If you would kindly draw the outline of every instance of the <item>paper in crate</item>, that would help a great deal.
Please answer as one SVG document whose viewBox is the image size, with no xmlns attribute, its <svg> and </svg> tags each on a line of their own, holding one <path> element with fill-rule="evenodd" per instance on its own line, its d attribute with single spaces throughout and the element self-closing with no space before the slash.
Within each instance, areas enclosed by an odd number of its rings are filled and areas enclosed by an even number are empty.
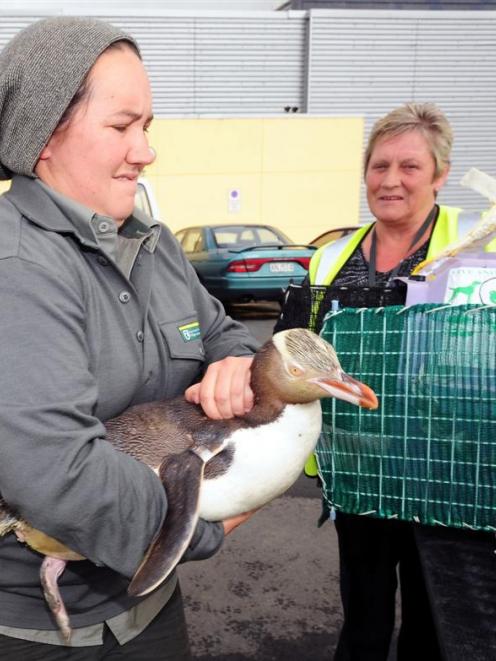
<svg viewBox="0 0 496 661">
<path fill-rule="evenodd" d="M 444 262 L 432 277 L 422 280 L 417 280 L 413 278 L 401 278 L 407 285 L 406 305 L 410 306 L 419 303 L 444 303 L 452 305 L 469 304 L 496 305 L 496 253 L 489 253 L 463 254 L 463 253 Z"/>
<path fill-rule="evenodd" d="M 329 506 L 350 513 L 485 530 L 496 530 L 496 307 L 427 305 L 370 309 L 345 309 L 328 315 L 321 334 L 335 346 L 344 370 L 371 386 L 378 396 L 380 405 L 377 411 L 366 411 L 332 400 L 323 401 L 324 424 L 317 455 L 324 496 Z"/>
<path fill-rule="evenodd" d="M 496 180 L 475 169 L 471 169 L 462 180 L 462 184 L 479 192 L 490 200 L 491 208 L 480 216 L 470 229 L 456 241 L 446 247 L 438 254 L 418 265 L 409 278 L 398 278 L 407 284 L 406 306 L 421 303 L 445 303 L 453 305 L 469 303 L 488 305 L 496 305 Z"/>
</svg>

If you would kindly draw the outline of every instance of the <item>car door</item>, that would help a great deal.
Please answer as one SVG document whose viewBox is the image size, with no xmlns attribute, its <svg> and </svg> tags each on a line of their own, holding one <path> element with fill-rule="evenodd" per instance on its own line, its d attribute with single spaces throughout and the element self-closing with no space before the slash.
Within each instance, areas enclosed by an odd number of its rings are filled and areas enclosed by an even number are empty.
<svg viewBox="0 0 496 661">
<path fill-rule="evenodd" d="M 202 282 L 206 284 L 210 278 L 212 270 L 211 261 L 212 255 L 207 246 L 206 234 L 207 229 L 200 227 L 186 229 L 183 235 L 181 245 L 188 259 L 195 269 Z"/>
</svg>

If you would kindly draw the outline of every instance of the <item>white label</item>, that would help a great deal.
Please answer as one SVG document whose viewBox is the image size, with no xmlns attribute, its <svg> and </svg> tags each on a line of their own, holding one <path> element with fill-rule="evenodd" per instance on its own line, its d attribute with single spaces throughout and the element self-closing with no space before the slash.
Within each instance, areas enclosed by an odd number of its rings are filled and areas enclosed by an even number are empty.
<svg viewBox="0 0 496 661">
<path fill-rule="evenodd" d="M 294 271 L 295 265 L 292 263 L 276 262 L 269 264 L 269 269 L 271 272 L 278 273 L 282 272 L 286 273 Z"/>
<path fill-rule="evenodd" d="M 237 189 L 233 189 L 229 191 L 228 202 L 228 209 L 229 213 L 239 213 L 241 205 L 240 195 L 240 191 Z"/>
<path fill-rule="evenodd" d="M 468 304 L 483 304 L 496 305 L 496 268 L 464 267 L 451 269 L 449 273 L 443 302 L 455 305 Z"/>
</svg>

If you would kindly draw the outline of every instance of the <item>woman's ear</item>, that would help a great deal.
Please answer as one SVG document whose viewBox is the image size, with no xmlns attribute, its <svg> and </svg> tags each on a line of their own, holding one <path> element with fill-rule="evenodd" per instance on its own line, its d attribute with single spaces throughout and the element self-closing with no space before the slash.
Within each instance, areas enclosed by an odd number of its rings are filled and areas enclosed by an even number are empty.
<svg viewBox="0 0 496 661">
<path fill-rule="evenodd" d="M 50 140 L 47 144 L 42 150 L 39 156 L 38 160 L 47 160 L 51 157 Z"/>
<path fill-rule="evenodd" d="M 50 160 L 53 154 L 52 143 L 53 136 L 51 136 L 47 143 L 41 151 L 35 166 L 34 171 L 37 176 L 43 179 L 43 174 L 50 165 L 51 165 Z"/>
<path fill-rule="evenodd" d="M 435 178 L 433 184 L 434 192 L 437 194 L 444 185 L 448 177 L 450 170 L 450 164 L 448 164 L 444 169 L 439 176 Z"/>
</svg>

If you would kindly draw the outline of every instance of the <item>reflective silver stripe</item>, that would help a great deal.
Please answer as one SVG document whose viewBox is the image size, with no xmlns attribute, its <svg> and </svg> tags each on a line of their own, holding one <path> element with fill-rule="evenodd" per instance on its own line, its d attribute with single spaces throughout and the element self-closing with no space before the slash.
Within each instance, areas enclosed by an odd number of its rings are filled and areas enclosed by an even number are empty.
<svg viewBox="0 0 496 661">
<path fill-rule="evenodd" d="M 214 451 L 214 452 L 207 447 L 203 445 L 196 445 L 198 446 L 193 446 L 189 448 L 191 452 L 198 456 L 205 464 L 212 459 L 218 452 Z"/>
<path fill-rule="evenodd" d="M 465 212 L 461 211 L 458 216 L 457 226 L 458 236 L 458 240 L 462 239 L 475 225 L 481 218 L 481 214 L 476 212 Z"/>
<path fill-rule="evenodd" d="M 356 239 L 355 232 L 350 233 L 350 234 L 335 241 L 326 247 L 322 254 L 317 270 L 314 283 L 311 284 L 319 285 L 323 284 L 328 276 L 332 265 L 350 242 Z"/>
</svg>

